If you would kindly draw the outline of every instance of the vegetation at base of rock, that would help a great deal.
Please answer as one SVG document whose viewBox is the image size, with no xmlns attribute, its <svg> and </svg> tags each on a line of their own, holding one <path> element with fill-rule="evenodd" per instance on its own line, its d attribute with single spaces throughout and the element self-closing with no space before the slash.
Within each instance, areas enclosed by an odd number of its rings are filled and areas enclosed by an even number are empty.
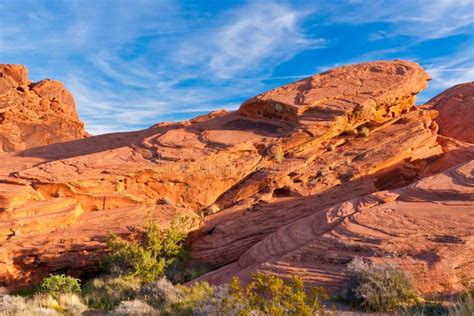
<svg viewBox="0 0 474 316">
<path fill-rule="evenodd" d="M 93 279 L 85 284 L 83 290 L 83 297 L 88 306 L 95 309 L 100 309 L 107 310 L 112 309 L 119 305 L 121 301 L 134 300 L 138 295 L 142 282 L 139 278 L 129 275 L 125 276 L 119 276 L 117 277 L 109 276 Z"/>
<path fill-rule="evenodd" d="M 279 149 L 278 151 L 274 153 L 273 158 L 274 161 L 278 163 L 282 163 L 283 162 L 285 158 L 285 154 L 283 150 Z"/>
<path fill-rule="evenodd" d="M 39 287 L 38 292 L 55 296 L 59 294 L 77 294 L 81 293 L 80 280 L 76 278 L 62 274 L 58 274 L 56 275 L 49 275 L 48 277 L 44 278 Z"/>
<path fill-rule="evenodd" d="M 358 132 L 359 136 L 364 137 L 368 137 L 370 132 L 369 128 L 365 127 L 362 127 L 358 129 Z"/>
<path fill-rule="evenodd" d="M 173 221 L 168 229 L 161 229 L 152 219 L 148 219 L 144 224 L 139 241 L 127 241 L 114 234 L 110 234 L 108 238 L 107 245 L 110 250 L 107 260 L 108 266 L 110 271 L 118 271 L 122 274 L 135 276 L 141 279 L 143 283 L 154 281 L 165 274 L 167 268 L 171 267 L 184 266 L 187 260 L 189 252 L 184 243 L 187 235 L 184 229 L 186 225 L 187 218 L 184 217 Z"/>
<path fill-rule="evenodd" d="M 229 297 L 225 299 L 225 307 L 227 311 L 237 311 L 239 315 L 312 315 L 324 312 L 325 308 L 321 301 L 328 298 L 328 293 L 321 287 L 315 287 L 306 292 L 303 279 L 295 278 L 289 282 L 286 282 L 282 279 L 272 275 L 261 273 L 256 273 L 252 275 L 252 282 L 246 287 L 242 287 L 237 277 L 234 277 L 229 286 Z"/>
<path fill-rule="evenodd" d="M 359 258 L 355 258 L 348 266 L 347 270 L 348 276 L 348 283 L 341 296 L 343 300 L 358 308 L 368 311 L 390 311 L 397 310 L 405 306 L 410 305 L 415 303 L 417 297 L 416 292 L 408 276 L 401 270 L 389 265 L 377 265 Z"/>
</svg>

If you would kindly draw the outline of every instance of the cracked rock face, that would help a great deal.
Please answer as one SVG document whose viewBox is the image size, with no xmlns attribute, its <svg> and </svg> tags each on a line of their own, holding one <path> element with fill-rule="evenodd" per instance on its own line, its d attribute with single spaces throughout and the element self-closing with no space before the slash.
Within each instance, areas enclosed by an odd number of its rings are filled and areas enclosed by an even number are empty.
<svg viewBox="0 0 474 316">
<path fill-rule="evenodd" d="M 473 268 L 467 260 L 473 230 L 466 223 L 472 220 L 472 193 L 469 180 L 472 164 L 466 162 L 473 158 L 472 143 L 438 134 L 438 109 L 414 107 L 415 95 L 426 86 L 429 75 L 416 63 L 401 61 L 381 61 L 337 68 L 267 92 L 247 100 L 236 112 L 218 111 L 183 122 L 157 124 L 145 130 L 96 136 L 65 143 L 7 153 L 0 157 L 0 285 L 13 288 L 36 283 L 49 273 L 59 271 L 78 276 L 93 272 L 104 248 L 104 239 L 109 231 L 132 236 L 146 216 L 153 215 L 165 227 L 174 216 L 184 214 L 194 219 L 190 239 L 193 261 L 207 264 L 217 269 L 202 278 L 215 283 L 227 282 L 230 271 L 246 279 L 250 271 L 261 270 L 287 277 L 298 273 L 311 284 L 320 284 L 334 290 L 344 281 L 344 268 L 353 256 L 360 255 L 376 261 L 393 260 L 412 271 L 423 292 L 443 290 L 427 278 L 429 268 L 436 266 L 433 273 L 449 281 L 453 288 L 460 285 L 454 270 Z M 68 104 L 69 97 L 46 83 L 30 86 L 38 96 L 47 97 L 53 94 L 60 104 Z M 411 243 L 408 236 L 418 234 Z"/>
<path fill-rule="evenodd" d="M 27 68 L 21 65 L 0 64 L 0 152 L 11 152 L 54 143 L 80 139 L 86 136 L 83 123 L 78 117 L 73 96 L 60 82 L 47 79 L 33 84 L 27 77 Z"/>
</svg>

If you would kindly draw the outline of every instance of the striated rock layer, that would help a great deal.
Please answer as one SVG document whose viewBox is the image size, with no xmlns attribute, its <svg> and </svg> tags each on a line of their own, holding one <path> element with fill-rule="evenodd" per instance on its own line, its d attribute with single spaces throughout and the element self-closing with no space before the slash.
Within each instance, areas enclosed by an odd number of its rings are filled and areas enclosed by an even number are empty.
<svg viewBox="0 0 474 316">
<path fill-rule="evenodd" d="M 472 116 L 458 117 L 455 113 L 468 113 L 473 110 L 474 87 L 471 82 L 451 88 L 437 96 L 422 109 L 439 109 L 439 116 L 435 119 L 442 135 L 437 135 L 437 141 L 444 153 L 409 164 L 404 163 L 393 168 L 383 169 L 358 181 L 353 180 L 312 196 L 268 202 L 255 213 L 235 212 L 223 213 L 207 218 L 204 225 L 205 229 L 212 229 L 212 234 L 202 235 L 194 242 L 195 257 L 219 266 L 231 262 L 222 268 L 208 274 L 199 279 L 215 283 L 226 283 L 235 275 L 248 282 L 250 272 L 260 271 L 286 277 L 297 275 L 301 277 L 310 285 L 323 285 L 335 293 L 346 281 L 345 270 L 347 263 L 357 256 L 377 262 L 394 264 L 411 273 L 418 288 L 423 293 L 445 293 L 464 289 L 466 279 L 470 285 L 474 284 L 474 263 L 472 259 L 474 240 L 474 144 L 469 142 L 468 136 L 474 133 L 474 126 L 468 121 Z M 406 126 L 396 126 L 419 111 L 413 111 L 401 117 L 400 121 L 373 132 L 365 142 L 367 152 L 382 146 L 386 157 L 395 157 L 412 146 L 409 139 L 397 140 L 407 130 Z M 338 154 L 343 157 L 350 156 L 354 149 L 347 147 Z M 329 156 L 320 167 L 337 162 L 337 157 Z M 400 186 L 403 182 L 408 183 L 420 178 L 424 178 L 406 186 Z M 383 160 L 384 155 L 377 152 L 376 157 Z M 330 173 L 324 172 L 324 182 Z M 357 164 L 357 159 L 352 159 L 352 164 Z M 377 190 L 395 188 L 387 191 Z M 421 144 L 428 144 L 425 139 Z M 268 233 L 261 234 L 262 229 Z"/>
<path fill-rule="evenodd" d="M 62 83 L 48 79 L 33 83 L 27 78 L 27 70 L 25 66 L 19 65 L 0 64 L 0 153 L 22 150 L 34 147 L 78 139 L 85 137 L 84 125 L 77 115 L 74 99 L 71 93 L 66 89 Z"/>
<path fill-rule="evenodd" d="M 325 228 L 340 225 L 348 215 L 328 215 L 344 201 L 370 199 L 378 194 L 399 195 L 398 190 L 424 177 L 432 176 L 467 160 L 472 153 L 471 144 L 438 134 L 437 110 L 414 107 L 415 95 L 424 88 L 429 77 L 418 64 L 405 61 L 381 61 L 341 67 L 264 93 L 248 100 L 235 112 L 218 111 L 183 122 L 158 124 L 143 131 L 109 134 L 0 155 L 0 285 L 13 288 L 36 283 L 49 272 L 65 272 L 78 275 L 93 271 L 104 248 L 104 237 L 111 231 L 132 235 L 146 216 L 152 214 L 165 226 L 176 214 L 186 214 L 203 223 L 191 234 L 193 260 L 216 268 L 231 264 L 203 278 L 217 283 L 226 281 L 223 271 L 232 271 L 242 276 L 261 267 L 257 262 L 270 262 L 274 256 L 267 244 L 292 227 L 332 216 L 331 224 L 314 224 Z M 456 220 L 452 232 L 442 232 L 462 239 L 463 243 L 445 243 L 454 260 L 466 256 L 462 246 L 472 233 L 466 225 L 457 227 Z M 297 228 L 275 246 L 275 258 L 284 256 L 286 250 L 302 248 L 296 235 L 311 233 L 310 226 Z M 353 253 L 349 253 L 334 269 L 335 275 L 312 274 L 310 282 L 336 287 L 343 278 L 343 268 Z M 471 214 L 455 202 L 450 209 L 458 212 L 466 224 Z M 371 242 L 360 241 L 367 249 L 392 251 Z M 445 189 L 469 196 L 472 192 L 456 187 Z M 252 258 L 251 249 L 265 249 L 261 257 Z M 427 225 L 425 233 L 434 235 L 439 227 Z M 287 261 L 288 267 L 299 269 L 300 260 Z M 279 268 L 269 272 L 288 276 L 292 273 Z M 350 238 L 341 233 L 339 243 L 346 244 Z M 383 235 L 380 240 L 392 243 L 391 235 Z M 458 279 L 449 278 L 456 287 Z M 375 220 L 371 217 L 367 221 L 371 226 Z M 325 248 L 320 245 L 313 255 Z M 398 219 L 391 212 L 387 218 Z M 446 268 L 439 273 L 453 272 Z M 373 211 L 382 217 L 383 211 Z M 429 221 L 432 214 L 423 219 Z"/>
<path fill-rule="evenodd" d="M 293 223 L 285 225 L 256 244 L 242 254 L 238 261 L 206 275 L 200 279 L 216 283 L 228 282 L 235 275 L 244 280 L 248 278 L 250 272 L 261 271 L 285 277 L 292 276 L 300 276 L 310 285 L 323 285 L 331 291 L 336 291 L 346 282 L 345 267 L 356 256 L 369 259 L 377 263 L 394 264 L 413 275 L 416 287 L 425 293 L 441 293 L 462 289 L 463 280 L 474 280 L 474 264 L 472 257 L 474 250 L 474 159 L 440 174 L 420 180 L 406 187 L 394 190 L 376 192 L 343 202 L 322 210 L 317 210 Z"/>
</svg>

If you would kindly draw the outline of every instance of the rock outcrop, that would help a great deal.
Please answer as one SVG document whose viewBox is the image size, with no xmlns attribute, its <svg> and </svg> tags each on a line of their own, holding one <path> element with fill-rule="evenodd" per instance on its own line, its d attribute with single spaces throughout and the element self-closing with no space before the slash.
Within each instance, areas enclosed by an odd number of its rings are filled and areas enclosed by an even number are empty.
<svg viewBox="0 0 474 316">
<path fill-rule="evenodd" d="M 430 100 L 424 107 L 424 108 L 436 110 L 440 113 L 437 121 L 440 129 L 438 134 L 456 139 L 463 142 L 474 143 L 474 134 L 469 126 L 474 126 L 474 82 L 467 83 L 456 85 Z"/>
<path fill-rule="evenodd" d="M 36 283 L 49 272 L 65 272 L 76 275 L 92 272 L 104 249 L 104 240 L 108 232 L 114 231 L 124 235 L 133 234 L 146 216 L 152 214 L 165 226 L 176 214 L 185 214 L 195 219 L 195 227 L 190 237 L 193 260 L 219 269 L 202 278 L 214 282 L 225 282 L 227 270 L 245 278 L 248 272 L 262 269 L 288 277 L 293 270 L 312 284 L 323 284 L 334 290 L 343 281 L 345 264 L 356 254 L 379 260 L 396 257 L 400 264 L 413 272 L 419 284 L 423 283 L 434 258 L 441 258 L 436 270 L 454 289 L 460 281 L 453 276 L 455 267 L 474 268 L 467 258 L 474 233 L 468 223 L 472 222 L 471 163 L 466 163 L 472 153 L 471 143 L 438 134 L 437 108 L 415 108 L 415 95 L 426 86 L 429 75 L 416 63 L 401 61 L 381 61 L 340 67 L 264 93 L 248 100 L 235 112 L 217 111 L 180 123 L 161 123 L 142 131 L 110 134 L 4 154 L 0 158 L 0 285 L 13 288 Z M 427 280 L 423 291 L 440 291 L 439 286 Z M 408 235 L 414 232 L 419 236 L 403 247 Z M 423 210 L 418 214 L 413 208 L 419 205 Z M 422 244 L 413 249 L 415 239 Z"/>
<path fill-rule="evenodd" d="M 406 187 L 394 190 L 381 191 L 361 196 L 321 210 L 314 211 L 297 221 L 283 226 L 260 241 L 244 252 L 237 261 L 206 275 L 200 279 L 216 283 L 228 283 L 234 275 L 244 280 L 249 279 L 249 273 L 259 271 L 284 276 L 300 276 L 310 285 L 323 285 L 334 293 L 346 283 L 345 266 L 355 257 L 369 258 L 372 262 L 395 265 L 415 276 L 415 286 L 424 293 L 442 293 L 462 290 L 463 280 L 474 280 L 474 264 L 471 259 L 474 248 L 474 161 L 472 160 L 440 174 L 420 180 Z"/>
<path fill-rule="evenodd" d="M 85 137 L 84 125 L 78 117 L 73 96 L 60 82 L 52 80 L 43 80 L 34 84 L 28 79 L 26 66 L 17 65 L 0 64 L 0 152 L 11 152 L 54 143 L 75 140 Z"/>
</svg>

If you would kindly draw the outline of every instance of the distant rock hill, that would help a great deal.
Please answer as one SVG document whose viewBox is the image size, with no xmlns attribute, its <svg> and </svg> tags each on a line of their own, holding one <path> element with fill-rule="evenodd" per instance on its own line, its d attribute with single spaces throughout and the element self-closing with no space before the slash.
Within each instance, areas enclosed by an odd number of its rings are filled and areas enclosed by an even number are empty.
<svg viewBox="0 0 474 316">
<path fill-rule="evenodd" d="M 153 214 L 164 227 L 178 214 L 187 214 L 196 220 L 190 238 L 193 262 L 206 264 L 215 269 L 200 278 L 213 283 L 228 282 L 234 274 L 246 280 L 252 271 L 264 271 L 284 277 L 300 276 L 310 285 L 322 285 L 335 293 L 346 279 L 345 267 L 356 255 L 377 262 L 396 264 L 411 273 L 419 290 L 425 293 L 439 293 L 459 289 L 463 280 L 474 280 L 474 161 L 473 126 L 472 122 L 474 83 L 457 86 L 438 96 L 422 107 L 415 107 L 415 95 L 426 87 L 429 76 L 418 64 L 406 61 L 378 61 L 340 67 L 275 89 L 249 99 L 235 112 L 217 111 L 183 122 L 158 124 L 141 131 L 102 135 L 0 155 L 0 284 L 10 289 L 37 283 L 50 272 L 64 272 L 77 276 L 96 271 L 106 236 L 111 231 L 127 236 L 148 216 Z"/>
<path fill-rule="evenodd" d="M 84 125 L 77 115 L 74 98 L 61 82 L 47 79 L 33 84 L 27 77 L 27 70 L 25 66 L 17 65 L 0 64 L 0 152 L 11 152 L 54 143 L 79 139 L 85 137 Z"/>
</svg>

